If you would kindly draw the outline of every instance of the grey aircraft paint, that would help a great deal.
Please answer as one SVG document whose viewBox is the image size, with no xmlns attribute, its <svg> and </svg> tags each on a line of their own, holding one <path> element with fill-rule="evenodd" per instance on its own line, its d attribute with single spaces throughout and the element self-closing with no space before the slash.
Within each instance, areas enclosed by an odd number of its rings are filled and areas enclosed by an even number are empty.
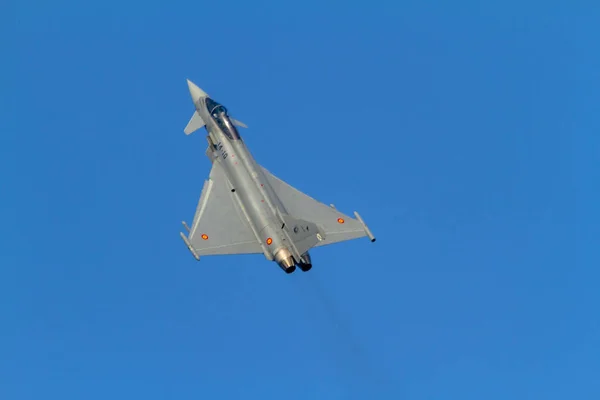
<svg viewBox="0 0 600 400">
<path fill-rule="evenodd" d="M 352 218 L 339 212 L 333 205 L 328 206 L 315 200 L 276 177 L 257 163 L 246 146 L 236 126 L 247 127 L 243 123 L 232 118 L 225 107 L 213 99 L 188 79 L 188 85 L 196 110 L 183 132 L 188 135 L 202 127 L 206 127 L 208 146 L 206 153 L 213 165 L 208 179 L 204 184 L 191 228 L 183 222 L 189 234 L 179 233 L 186 245 L 196 259 L 206 255 L 241 254 L 263 253 L 267 260 L 273 260 L 287 273 L 293 272 L 297 266 L 306 272 L 313 266 L 308 250 L 313 247 L 340 242 L 366 236 L 374 243 L 375 238 L 358 213 Z"/>
</svg>

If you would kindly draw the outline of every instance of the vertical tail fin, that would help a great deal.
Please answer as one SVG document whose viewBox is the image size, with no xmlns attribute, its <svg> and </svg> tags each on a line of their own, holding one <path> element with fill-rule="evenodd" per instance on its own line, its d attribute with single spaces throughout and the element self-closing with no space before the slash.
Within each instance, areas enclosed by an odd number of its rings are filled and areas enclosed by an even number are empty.
<svg viewBox="0 0 600 400">
<path fill-rule="evenodd" d="M 304 253 L 317 244 L 322 236 L 316 224 L 312 222 L 296 218 L 289 215 L 284 215 L 283 217 L 285 224 L 284 228 L 287 233 L 294 244 L 299 254 L 303 254 Z"/>
</svg>

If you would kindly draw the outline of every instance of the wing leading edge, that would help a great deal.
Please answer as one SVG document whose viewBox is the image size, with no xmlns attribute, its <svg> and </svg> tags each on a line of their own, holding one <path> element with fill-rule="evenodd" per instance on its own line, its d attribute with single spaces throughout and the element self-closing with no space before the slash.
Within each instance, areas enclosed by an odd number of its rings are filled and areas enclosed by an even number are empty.
<svg viewBox="0 0 600 400">
<path fill-rule="evenodd" d="M 320 226 L 321 230 L 326 235 L 315 246 L 321 246 L 340 242 L 360 238 L 366 236 L 374 243 L 375 238 L 358 213 L 354 213 L 356 218 L 352 218 L 340 212 L 332 206 L 328 206 L 314 199 L 273 175 L 266 168 L 262 167 L 265 174 L 271 186 L 286 208 L 287 212 L 291 215 L 295 217 L 311 221 Z"/>
<path fill-rule="evenodd" d="M 262 249 L 240 208 L 237 204 L 229 187 L 228 181 L 219 163 L 215 161 L 211 170 L 209 179 L 205 181 L 189 233 L 187 237 L 181 232 L 182 237 L 192 254 L 198 259 L 201 255 L 250 254 L 263 253 Z"/>
</svg>

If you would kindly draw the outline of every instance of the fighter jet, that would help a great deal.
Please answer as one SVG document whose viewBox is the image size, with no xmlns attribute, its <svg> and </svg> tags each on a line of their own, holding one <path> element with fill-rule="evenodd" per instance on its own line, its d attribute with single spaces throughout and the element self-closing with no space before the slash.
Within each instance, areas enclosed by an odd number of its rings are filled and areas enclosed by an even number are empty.
<svg viewBox="0 0 600 400">
<path fill-rule="evenodd" d="M 309 251 L 312 248 L 367 236 L 374 243 L 375 238 L 358 213 L 354 212 L 355 219 L 340 212 L 332 205 L 325 205 L 303 193 L 277 177 L 256 162 L 243 141 L 236 127 L 248 128 L 245 124 L 230 116 L 227 109 L 188 79 L 187 81 L 195 110 L 183 132 L 188 135 L 204 127 L 207 132 L 208 147 L 205 152 L 212 164 L 210 175 L 204 183 L 191 227 L 182 222 L 189 235 L 179 234 L 194 257 L 199 260 L 200 256 L 242 254 L 263 254 L 267 260 L 276 262 L 287 274 L 294 272 L 297 265 L 304 273 L 313 267 Z"/>
</svg>

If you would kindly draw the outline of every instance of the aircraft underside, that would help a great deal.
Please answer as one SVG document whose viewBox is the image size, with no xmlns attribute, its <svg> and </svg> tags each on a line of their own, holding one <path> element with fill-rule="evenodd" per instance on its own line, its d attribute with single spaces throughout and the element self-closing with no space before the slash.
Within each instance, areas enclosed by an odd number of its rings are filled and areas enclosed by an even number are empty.
<svg viewBox="0 0 600 400">
<path fill-rule="evenodd" d="M 323 204 L 278 178 L 256 162 L 245 145 L 236 127 L 247 127 L 244 123 L 232 118 L 225 107 L 211 98 L 193 83 L 187 81 L 196 109 L 184 131 L 187 135 L 203 127 L 209 132 L 206 154 L 213 164 L 208 178 L 204 183 L 191 227 L 183 223 L 189 235 L 179 234 L 196 260 L 208 255 L 263 254 L 267 260 L 273 260 L 288 274 L 294 272 L 297 267 L 306 272 L 312 268 L 312 261 L 308 250 L 320 246 L 354 239 L 367 236 L 374 243 L 375 238 L 358 213 L 354 212 L 354 218 L 340 212 L 332 205 Z"/>
</svg>

